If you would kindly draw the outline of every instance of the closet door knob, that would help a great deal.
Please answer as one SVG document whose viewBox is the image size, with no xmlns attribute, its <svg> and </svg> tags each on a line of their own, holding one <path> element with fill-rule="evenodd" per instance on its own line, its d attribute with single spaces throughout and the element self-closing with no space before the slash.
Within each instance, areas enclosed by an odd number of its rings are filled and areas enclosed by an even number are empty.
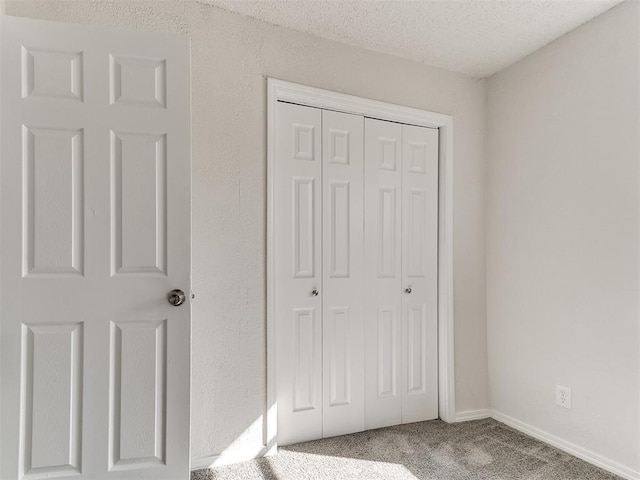
<svg viewBox="0 0 640 480">
<path fill-rule="evenodd" d="M 406 295 L 407 294 L 411 294 L 412 292 L 412 291 L 411 287 L 407 287 L 405 290 Z"/>
<path fill-rule="evenodd" d="M 315 290 L 312 290 L 311 295 L 313 296 L 317 296 L 319 295 L 319 291 L 317 289 L 313 289 Z"/>
</svg>

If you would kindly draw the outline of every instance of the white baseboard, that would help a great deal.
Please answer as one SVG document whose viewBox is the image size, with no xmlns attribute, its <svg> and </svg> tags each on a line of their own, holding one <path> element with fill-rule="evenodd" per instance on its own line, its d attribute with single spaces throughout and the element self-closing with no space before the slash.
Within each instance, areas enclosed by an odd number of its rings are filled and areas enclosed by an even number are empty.
<svg viewBox="0 0 640 480">
<path fill-rule="evenodd" d="M 631 469 L 616 462 L 556 436 L 496 411 L 491 411 L 491 417 L 498 421 L 507 425 L 519 431 L 581 459 L 587 462 L 628 480 L 640 480 L 640 472 Z"/>
<path fill-rule="evenodd" d="M 266 447 L 264 447 L 257 451 L 249 451 L 240 453 L 226 454 L 225 453 L 192 459 L 190 467 L 191 471 L 210 468 L 210 467 L 228 465 L 248 461 L 262 457 L 273 452 L 268 452 Z"/>
<path fill-rule="evenodd" d="M 197 458 L 195 459 L 191 459 L 190 468 L 191 471 L 210 468 L 211 466 L 215 465 L 215 462 L 220 455 L 212 455 L 210 456 Z"/>
<path fill-rule="evenodd" d="M 481 409 L 479 410 L 472 410 L 460 412 L 457 412 L 455 418 L 455 422 L 462 422 L 474 420 L 478 420 L 488 418 L 490 418 L 492 413 L 490 409 Z"/>
</svg>

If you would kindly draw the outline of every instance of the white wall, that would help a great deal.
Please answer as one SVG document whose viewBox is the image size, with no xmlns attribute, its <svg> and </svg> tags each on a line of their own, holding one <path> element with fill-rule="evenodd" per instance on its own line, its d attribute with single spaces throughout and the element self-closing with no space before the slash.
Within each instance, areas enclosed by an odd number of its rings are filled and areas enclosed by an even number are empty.
<svg viewBox="0 0 640 480">
<path fill-rule="evenodd" d="M 604 456 L 632 470 L 640 471 L 639 324 L 639 162 L 640 69 L 638 1 L 630 1 L 617 7 L 488 80 L 487 288 L 490 391 L 492 407 L 497 411 Z M 555 384 L 567 385 L 573 389 L 573 411 L 555 406 Z"/>
<path fill-rule="evenodd" d="M 183 32 L 192 35 L 193 145 L 193 287 L 197 297 L 193 309 L 193 358 L 192 457 L 199 458 L 218 453 L 251 455 L 262 447 L 262 416 L 266 408 L 265 375 L 266 122 L 266 75 L 351 94 L 455 115 L 455 276 L 457 407 L 459 411 L 488 408 L 485 302 L 484 152 L 485 82 L 381 54 L 365 51 L 259 22 L 192 1 L 121 2 L 49 1 L 45 2 L 7 1 L 6 14 L 61 21 L 101 24 L 134 29 Z"/>
</svg>

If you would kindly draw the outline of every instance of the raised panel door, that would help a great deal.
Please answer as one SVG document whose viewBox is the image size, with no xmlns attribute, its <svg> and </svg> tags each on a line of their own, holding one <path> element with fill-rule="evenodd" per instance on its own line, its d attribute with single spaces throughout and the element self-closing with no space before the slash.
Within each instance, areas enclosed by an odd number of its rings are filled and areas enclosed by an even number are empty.
<svg viewBox="0 0 640 480">
<path fill-rule="evenodd" d="M 64 24 L 1 16 L 1 58 L 2 144 L 0 153 L 1 233 L 0 309 L 2 401 L 0 445 L 0 479 L 76 478 L 163 479 L 186 478 L 189 470 L 190 301 L 177 308 L 167 302 L 167 292 L 178 287 L 190 293 L 190 88 L 189 39 L 175 35 L 114 31 L 93 26 Z"/>
<path fill-rule="evenodd" d="M 323 158 L 322 172 L 323 208 L 323 282 L 321 295 L 323 312 L 323 436 L 327 437 L 362 431 L 364 427 L 364 341 L 363 318 L 364 303 L 363 240 L 363 182 L 364 118 L 361 116 L 323 110 L 322 114 Z"/>
<path fill-rule="evenodd" d="M 364 321 L 365 356 L 365 425 L 367 429 L 378 428 L 401 423 L 402 416 L 401 377 L 401 337 L 402 299 L 401 295 L 402 265 L 401 209 L 402 205 L 402 128 L 400 124 L 365 118 L 364 202 L 364 286 L 365 290 Z"/>
<path fill-rule="evenodd" d="M 274 193 L 275 227 L 276 235 L 274 245 L 277 261 L 274 266 L 276 279 L 276 341 L 278 348 L 276 356 L 278 412 L 278 444 L 284 445 L 322 437 L 322 293 L 322 110 L 285 103 L 278 103 L 276 113 L 276 142 L 275 175 L 276 189 Z"/>
<path fill-rule="evenodd" d="M 402 283 L 403 287 L 402 304 L 402 423 L 438 419 L 437 291 L 438 205 L 438 129 L 402 125 Z"/>
</svg>

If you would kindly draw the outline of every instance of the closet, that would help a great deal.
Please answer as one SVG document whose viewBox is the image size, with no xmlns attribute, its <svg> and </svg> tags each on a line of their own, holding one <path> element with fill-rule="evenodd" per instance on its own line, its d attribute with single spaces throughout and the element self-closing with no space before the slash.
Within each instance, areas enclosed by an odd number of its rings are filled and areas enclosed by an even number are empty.
<svg viewBox="0 0 640 480">
<path fill-rule="evenodd" d="M 287 103 L 277 103 L 275 120 L 274 217 L 274 288 L 276 328 L 276 386 L 279 445 L 283 445 L 438 417 L 437 340 L 438 130 Z"/>
</svg>

